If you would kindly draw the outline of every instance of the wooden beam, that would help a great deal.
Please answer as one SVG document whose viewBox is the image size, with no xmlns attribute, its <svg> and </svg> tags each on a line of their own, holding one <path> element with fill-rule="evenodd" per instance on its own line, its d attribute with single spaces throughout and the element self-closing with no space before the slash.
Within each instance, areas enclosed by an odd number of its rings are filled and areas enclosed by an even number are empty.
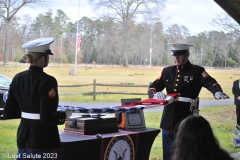
<svg viewBox="0 0 240 160">
<path fill-rule="evenodd" d="M 240 4 L 239 0 L 213 0 L 227 13 L 239 24 L 240 24 Z"/>
</svg>

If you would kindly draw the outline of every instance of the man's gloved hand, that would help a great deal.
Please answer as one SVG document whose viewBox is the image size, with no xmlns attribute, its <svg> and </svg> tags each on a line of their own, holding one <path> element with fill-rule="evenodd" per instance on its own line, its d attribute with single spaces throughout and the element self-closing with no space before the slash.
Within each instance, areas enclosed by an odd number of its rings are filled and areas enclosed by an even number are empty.
<svg viewBox="0 0 240 160">
<path fill-rule="evenodd" d="M 155 88 L 149 88 L 148 91 L 148 96 L 149 98 L 153 98 L 154 96 L 154 92 L 155 94 L 156 90 Z"/>
<path fill-rule="evenodd" d="M 228 99 L 229 97 L 229 96 L 222 92 L 216 92 L 215 95 L 214 94 L 215 99 L 219 100 L 220 99 Z"/>
<path fill-rule="evenodd" d="M 153 99 L 164 100 L 166 99 L 166 95 L 162 92 L 156 92 L 154 95 Z"/>
<path fill-rule="evenodd" d="M 73 111 L 71 109 L 67 108 L 65 111 L 66 115 L 66 119 L 67 118 L 71 117 Z"/>
</svg>

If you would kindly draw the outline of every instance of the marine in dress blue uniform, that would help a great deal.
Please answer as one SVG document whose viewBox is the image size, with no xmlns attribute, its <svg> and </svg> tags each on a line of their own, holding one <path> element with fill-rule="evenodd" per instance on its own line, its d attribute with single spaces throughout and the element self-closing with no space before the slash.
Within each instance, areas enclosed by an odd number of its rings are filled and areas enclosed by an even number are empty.
<svg viewBox="0 0 240 160">
<path fill-rule="evenodd" d="M 162 116 L 160 124 L 160 128 L 162 129 L 163 158 L 165 160 L 169 160 L 171 155 L 171 149 L 172 143 L 174 139 L 177 127 L 176 126 L 185 118 L 194 113 L 192 112 L 198 112 L 198 108 L 192 108 L 194 102 L 196 107 L 198 107 L 196 101 L 198 101 L 198 97 L 202 87 L 204 87 L 209 90 L 213 94 L 216 99 L 221 99 L 230 98 L 225 94 L 224 94 L 220 86 L 217 81 L 208 74 L 203 67 L 197 65 L 191 64 L 188 59 L 189 55 L 189 48 L 193 45 L 176 43 L 171 43 L 172 47 L 172 51 L 171 55 L 174 56 L 175 65 L 166 67 L 163 69 L 161 74 L 149 87 L 148 94 L 150 98 L 157 94 L 159 95 L 156 97 L 164 97 L 160 99 L 162 99 L 166 96 L 161 92 L 166 89 L 167 94 L 174 93 L 178 93 L 180 98 L 171 104 L 164 107 Z"/>
<path fill-rule="evenodd" d="M 234 105 L 236 105 L 236 114 L 237 122 L 236 126 L 237 130 L 240 130 L 240 78 L 239 80 L 235 80 L 233 83 L 232 90 L 232 92 L 234 96 Z"/>
<path fill-rule="evenodd" d="M 5 104 L 3 117 L 6 119 L 10 119 L 21 118 L 20 124 L 17 131 L 17 135 L 18 159 L 57 159 L 56 149 L 61 146 L 58 128 L 57 125 L 65 124 L 65 118 L 70 117 L 72 112 L 73 111 L 57 111 L 59 99 L 58 94 L 58 88 L 57 80 L 53 76 L 49 75 L 42 70 L 48 65 L 49 55 L 53 54 L 49 48 L 50 44 L 55 40 L 49 36 L 45 38 L 42 38 L 31 41 L 24 44 L 21 46 L 28 52 L 23 57 L 23 61 L 31 64 L 28 70 L 21 72 L 15 75 L 10 86 L 8 97 Z"/>
</svg>

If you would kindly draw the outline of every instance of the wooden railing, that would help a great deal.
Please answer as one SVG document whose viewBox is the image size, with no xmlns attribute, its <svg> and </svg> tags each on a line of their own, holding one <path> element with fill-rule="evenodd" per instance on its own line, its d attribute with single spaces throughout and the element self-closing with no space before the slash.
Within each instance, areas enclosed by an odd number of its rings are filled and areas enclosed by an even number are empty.
<svg viewBox="0 0 240 160">
<path fill-rule="evenodd" d="M 79 92 L 74 94 L 92 95 L 93 95 L 93 101 L 97 100 L 96 99 L 96 95 L 99 94 L 120 94 L 137 95 L 144 95 L 148 94 L 146 92 L 144 93 L 128 92 L 108 92 L 110 91 L 106 92 L 100 91 L 99 93 L 97 90 L 97 86 L 105 86 L 122 87 L 143 87 L 147 88 L 150 86 L 148 85 L 135 85 L 132 83 L 116 84 L 106 84 L 96 83 L 96 81 L 94 78 L 93 83 L 94 84 L 87 84 L 71 85 L 58 85 L 58 87 L 80 87 L 93 86 L 93 91 L 91 92 Z"/>
</svg>

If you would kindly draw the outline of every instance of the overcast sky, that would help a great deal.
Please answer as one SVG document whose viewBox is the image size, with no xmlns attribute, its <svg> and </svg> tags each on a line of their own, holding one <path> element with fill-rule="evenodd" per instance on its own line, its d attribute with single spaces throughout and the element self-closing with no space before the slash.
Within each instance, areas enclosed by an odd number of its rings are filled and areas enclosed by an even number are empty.
<svg viewBox="0 0 240 160">
<path fill-rule="evenodd" d="M 189 30 L 192 35 L 205 31 L 216 30 L 220 31 L 220 29 L 215 27 L 210 24 L 213 18 L 214 18 L 219 14 L 226 13 L 214 0 L 165 0 L 165 4 L 166 8 L 163 12 L 163 18 L 170 17 L 166 21 L 165 19 L 163 23 L 166 29 L 168 25 L 178 24 L 179 25 L 183 25 Z M 22 8 L 18 14 L 19 17 L 24 14 L 28 14 L 34 18 L 40 13 L 44 13 L 50 9 L 51 9 L 53 13 L 56 13 L 56 10 L 59 9 L 63 10 L 73 23 L 77 21 L 78 18 L 81 19 L 81 17 L 86 16 L 90 18 L 94 17 L 94 13 L 91 8 L 87 1 L 88 0 L 52 0 L 52 2 L 46 5 L 42 6 L 34 6 L 34 8 L 26 7 Z M 78 8 L 79 5 L 79 10 Z"/>
</svg>

